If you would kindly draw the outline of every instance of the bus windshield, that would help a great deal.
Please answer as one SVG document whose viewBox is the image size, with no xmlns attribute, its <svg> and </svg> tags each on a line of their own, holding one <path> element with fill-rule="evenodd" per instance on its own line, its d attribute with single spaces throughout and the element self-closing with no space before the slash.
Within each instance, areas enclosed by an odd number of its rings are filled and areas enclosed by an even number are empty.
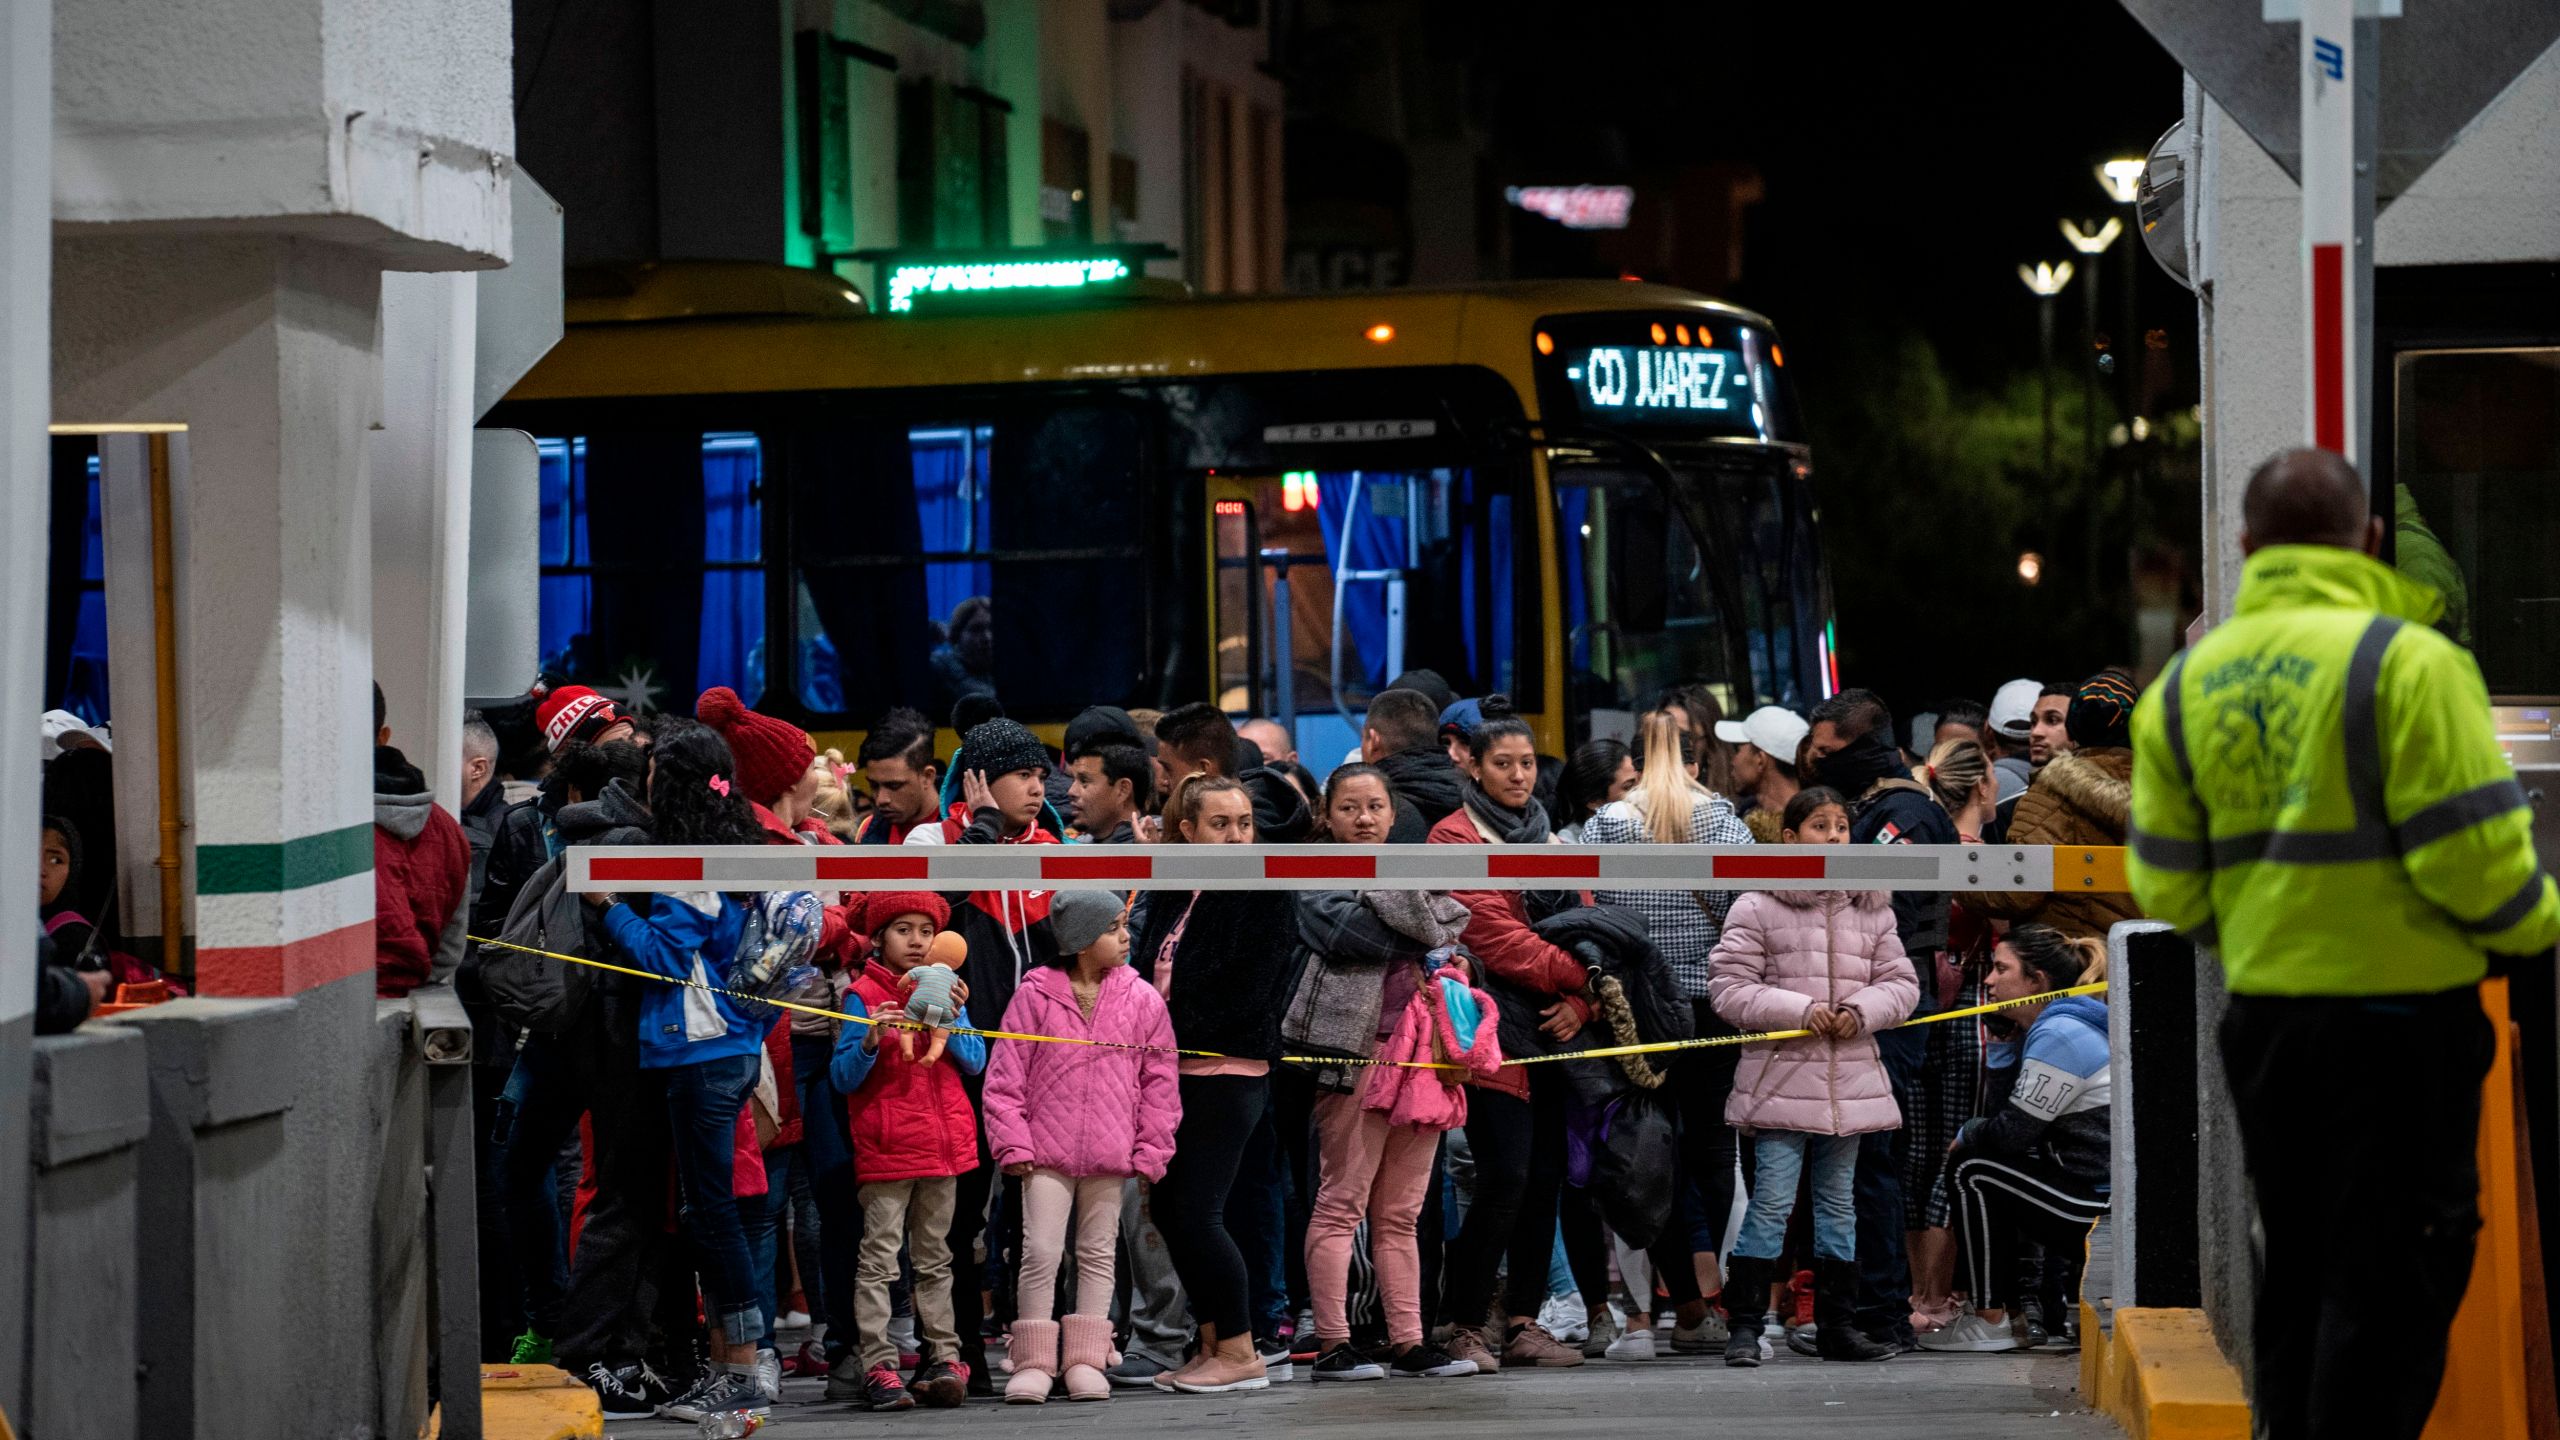
<svg viewBox="0 0 2560 1440">
<path fill-rule="evenodd" d="M 1591 713 L 1594 734 L 1613 733 L 1672 685 L 1705 680 L 1731 714 L 1770 702 L 1799 708 L 1823 698 L 1822 660 L 1816 631 L 1828 607 L 1814 538 L 1812 504 L 1795 462 L 1783 452 L 1745 451 L 1708 460 L 1675 460 L 1666 469 L 1610 462 L 1557 464 L 1554 472 L 1567 663 L 1576 709 Z"/>
</svg>

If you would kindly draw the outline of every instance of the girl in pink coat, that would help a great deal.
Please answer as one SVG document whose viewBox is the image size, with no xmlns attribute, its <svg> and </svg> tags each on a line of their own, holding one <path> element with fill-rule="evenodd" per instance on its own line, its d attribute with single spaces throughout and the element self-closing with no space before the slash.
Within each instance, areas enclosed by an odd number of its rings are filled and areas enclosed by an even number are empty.
<svg viewBox="0 0 2560 1440">
<path fill-rule="evenodd" d="M 988 1147 L 1005 1174 L 1022 1178 L 1023 1214 L 1018 1319 L 1011 1328 L 1008 1403 L 1043 1404 L 1062 1372 L 1071 1400 L 1108 1400 L 1113 1330 L 1109 1316 L 1123 1182 L 1134 1175 L 1152 1183 L 1163 1176 L 1181 1116 L 1173 1030 L 1163 996 L 1126 965 L 1129 939 L 1121 897 L 1101 890 L 1056 893 L 1048 917 L 1061 955 L 1025 974 L 1001 1024 L 1008 1032 L 1096 1042 L 1082 1044 L 997 1040 L 983 1092 Z M 1055 1283 L 1072 1211 L 1075 1222 L 1077 1297 L 1073 1313 L 1053 1321 Z"/>
<path fill-rule="evenodd" d="M 1744 1032 L 1803 1031 L 1802 1037 L 1746 1046 L 1725 1113 L 1729 1124 L 1754 1138 L 1758 1172 L 1724 1287 L 1731 1316 L 1728 1366 L 1759 1364 L 1760 1305 L 1768 1294 L 1802 1174 L 1810 1167 L 1813 1192 L 1817 1341 L 1825 1360 L 1881 1360 L 1896 1352 L 1867 1338 L 1852 1321 L 1857 1280 L 1853 1187 L 1861 1135 L 1900 1128 L 1902 1119 L 1873 1035 L 1908 1018 L 1918 1000 L 1917 978 L 1897 935 L 1889 897 L 1885 892 L 1787 891 L 1747 893 L 1734 904 L 1710 960 L 1708 994 L 1718 1015 Z M 1783 812 L 1781 842 L 1787 844 L 1845 844 L 1850 828 L 1846 804 L 1838 792 L 1817 786 L 1800 792 Z"/>
</svg>

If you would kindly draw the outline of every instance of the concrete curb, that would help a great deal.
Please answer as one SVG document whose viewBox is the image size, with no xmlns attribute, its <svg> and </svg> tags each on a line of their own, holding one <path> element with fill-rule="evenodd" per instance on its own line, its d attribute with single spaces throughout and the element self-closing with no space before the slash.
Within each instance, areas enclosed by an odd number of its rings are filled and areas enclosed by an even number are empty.
<svg viewBox="0 0 2560 1440">
<path fill-rule="evenodd" d="M 542 1365 L 485 1366 L 481 1371 L 483 1440 L 600 1440 L 604 1432 L 600 1406 L 594 1391 L 555 1366 Z"/>
<path fill-rule="evenodd" d="M 2082 1354 L 2082 1389 L 2090 1404 L 2120 1424 L 2133 1440 L 2249 1440 L 2251 1419 L 2239 1375 L 2222 1356 L 2203 1311 L 2195 1309 L 2131 1308 L 2114 1311 L 2112 1335 L 2100 1340 L 2095 1312 L 2083 1305 L 2083 1337 L 2089 1341 Z"/>
</svg>

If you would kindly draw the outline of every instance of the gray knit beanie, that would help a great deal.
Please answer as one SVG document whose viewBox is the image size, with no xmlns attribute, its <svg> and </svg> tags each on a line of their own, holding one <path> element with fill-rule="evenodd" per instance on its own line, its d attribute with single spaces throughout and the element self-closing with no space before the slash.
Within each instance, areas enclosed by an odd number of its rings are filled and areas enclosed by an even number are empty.
<svg viewBox="0 0 2560 1440">
<path fill-rule="evenodd" d="M 1074 957 L 1089 947 L 1118 921 L 1125 907 L 1121 895 L 1105 890 L 1069 890 L 1057 892 L 1051 898 L 1049 917 L 1052 933 L 1061 956 Z"/>
</svg>

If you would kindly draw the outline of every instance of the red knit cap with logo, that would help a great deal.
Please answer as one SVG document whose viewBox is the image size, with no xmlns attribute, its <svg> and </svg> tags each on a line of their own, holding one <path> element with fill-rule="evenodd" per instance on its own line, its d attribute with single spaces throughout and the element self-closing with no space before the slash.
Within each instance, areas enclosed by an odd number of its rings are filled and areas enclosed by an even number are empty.
<svg viewBox="0 0 2560 1440">
<path fill-rule="evenodd" d="M 950 916 L 948 904 L 941 895 L 928 891 L 899 892 L 886 891 L 871 893 L 864 902 L 861 921 L 864 934 L 876 935 L 903 914 L 921 914 L 932 920 L 937 930 L 948 928 Z"/>
<path fill-rule="evenodd" d="M 590 687 L 571 684 L 549 692 L 536 708 L 536 720 L 549 750 L 555 755 L 574 740 L 593 740 L 623 718 L 611 701 Z"/>
<path fill-rule="evenodd" d="M 797 785 L 814 760 L 815 750 L 809 735 L 794 724 L 749 710 L 734 690 L 724 686 L 705 690 L 697 702 L 696 718 L 722 735 L 734 756 L 737 777 L 747 799 L 768 808 Z"/>
</svg>

